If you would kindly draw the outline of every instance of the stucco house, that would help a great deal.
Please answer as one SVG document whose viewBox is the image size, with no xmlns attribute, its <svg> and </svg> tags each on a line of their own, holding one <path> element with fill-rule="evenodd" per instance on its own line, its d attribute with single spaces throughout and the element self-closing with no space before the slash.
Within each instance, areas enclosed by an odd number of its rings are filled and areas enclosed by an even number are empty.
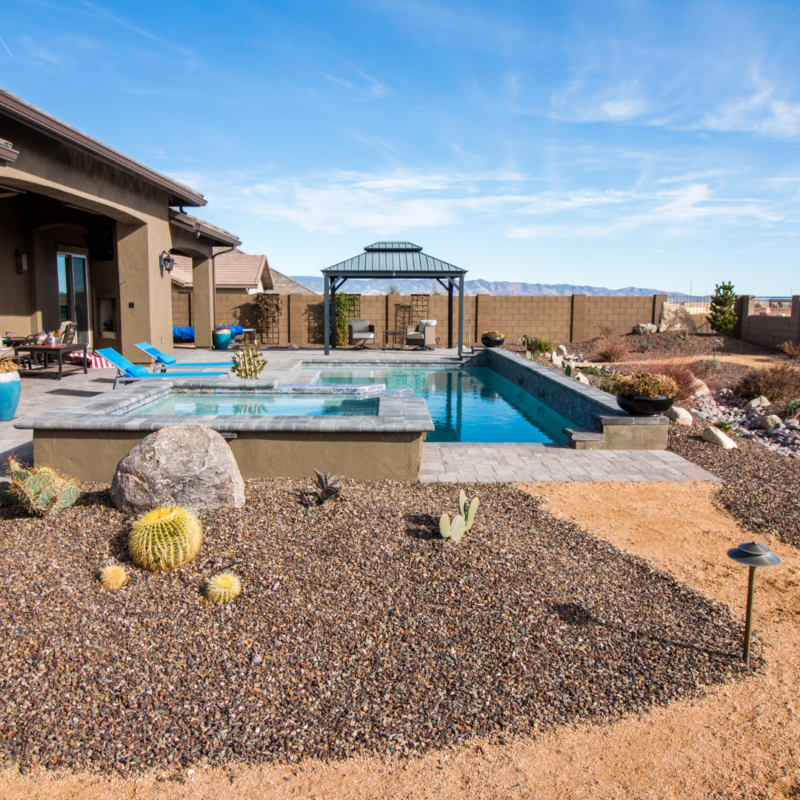
<svg viewBox="0 0 800 800">
<path fill-rule="evenodd" d="M 211 347 L 215 313 L 214 248 L 232 248 L 241 244 L 237 236 L 187 213 L 184 209 L 207 205 L 202 194 L 135 161 L 0 88 L 0 286 L 0 334 L 10 329 L 19 335 L 57 329 L 63 320 L 77 321 L 79 340 L 95 347 L 114 347 L 130 360 L 142 363 L 142 355 L 133 345 L 143 339 L 168 352 L 172 347 L 172 283 L 167 255 L 181 256 L 192 278 L 195 339 L 197 347 Z"/>
<path fill-rule="evenodd" d="M 250 296 L 262 292 L 280 294 L 314 294 L 311 290 L 270 267 L 266 256 L 246 254 L 237 248 L 215 248 L 216 310 L 216 324 L 241 324 L 249 328 L 253 323 Z M 176 256 L 172 277 L 172 298 L 173 320 L 175 325 L 190 327 L 194 324 L 193 273 L 190 258 Z"/>
</svg>

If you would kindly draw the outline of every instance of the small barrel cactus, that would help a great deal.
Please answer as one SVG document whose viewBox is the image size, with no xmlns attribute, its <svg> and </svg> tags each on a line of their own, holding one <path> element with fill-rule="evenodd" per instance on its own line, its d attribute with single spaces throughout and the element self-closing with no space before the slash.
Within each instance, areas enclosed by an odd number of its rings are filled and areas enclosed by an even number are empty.
<svg viewBox="0 0 800 800">
<path fill-rule="evenodd" d="M 36 468 L 26 468 L 12 456 L 7 460 L 7 472 L 11 482 L 9 487 L 3 486 L 0 501 L 3 505 L 12 504 L 20 506 L 29 514 L 35 516 L 49 515 L 74 504 L 80 496 L 80 490 L 77 482 L 72 479 L 61 476 L 57 471 L 45 466 Z"/>
<path fill-rule="evenodd" d="M 229 571 L 225 571 L 214 576 L 206 582 L 205 591 L 206 598 L 212 603 L 221 604 L 227 603 L 235 599 L 242 591 L 241 581 L 237 575 Z"/>
<path fill-rule="evenodd" d="M 202 526 L 197 517 L 186 509 L 175 506 L 158 508 L 140 517 L 133 525 L 129 535 L 128 546 L 131 557 L 137 566 L 153 571 L 168 570 L 186 563 L 196 557 L 202 542 Z"/>
<path fill-rule="evenodd" d="M 117 564 L 109 564 L 102 569 L 99 576 L 100 582 L 104 589 L 114 591 L 118 590 L 127 583 L 129 577 L 127 571 L 124 566 Z"/>
</svg>

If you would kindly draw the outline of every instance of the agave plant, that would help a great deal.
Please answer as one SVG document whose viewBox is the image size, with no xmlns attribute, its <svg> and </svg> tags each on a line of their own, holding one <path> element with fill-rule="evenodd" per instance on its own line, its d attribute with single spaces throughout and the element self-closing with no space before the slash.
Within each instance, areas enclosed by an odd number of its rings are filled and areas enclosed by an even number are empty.
<svg viewBox="0 0 800 800">
<path fill-rule="evenodd" d="M 316 479 L 316 489 L 308 490 L 301 490 L 297 492 L 297 496 L 302 503 L 307 506 L 316 505 L 322 505 L 330 499 L 338 499 L 342 497 L 341 487 L 340 484 L 342 477 L 338 476 L 332 476 L 327 473 L 321 473 L 315 469 Z"/>
</svg>

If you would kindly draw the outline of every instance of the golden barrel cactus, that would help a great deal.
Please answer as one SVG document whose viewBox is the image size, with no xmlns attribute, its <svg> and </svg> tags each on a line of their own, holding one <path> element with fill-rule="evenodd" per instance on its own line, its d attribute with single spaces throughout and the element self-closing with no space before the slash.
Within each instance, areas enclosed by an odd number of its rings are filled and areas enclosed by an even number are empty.
<svg viewBox="0 0 800 800">
<path fill-rule="evenodd" d="M 186 509 L 174 506 L 157 508 L 145 514 L 134 522 L 129 535 L 128 546 L 131 557 L 137 566 L 153 571 L 168 570 L 185 564 L 196 556 L 202 543 L 202 526 L 197 517 Z"/>
<path fill-rule="evenodd" d="M 225 571 L 216 575 L 207 581 L 205 588 L 206 597 L 210 602 L 220 604 L 228 603 L 237 597 L 241 592 L 241 581 L 237 575 L 229 571 Z"/>
</svg>

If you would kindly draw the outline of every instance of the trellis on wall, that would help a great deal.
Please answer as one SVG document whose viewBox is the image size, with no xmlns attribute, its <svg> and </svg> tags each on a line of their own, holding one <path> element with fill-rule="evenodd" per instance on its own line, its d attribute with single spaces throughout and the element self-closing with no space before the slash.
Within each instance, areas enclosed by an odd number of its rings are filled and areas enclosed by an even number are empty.
<svg viewBox="0 0 800 800">
<path fill-rule="evenodd" d="M 415 294 L 410 296 L 412 300 L 411 309 L 411 320 L 410 325 L 418 325 L 421 320 L 425 319 L 429 319 L 429 295 Z"/>
<path fill-rule="evenodd" d="M 280 296 L 276 294 L 264 293 L 256 293 L 253 297 L 255 324 L 257 335 L 257 340 L 260 345 L 279 345 L 279 327 L 282 305 Z"/>
</svg>

